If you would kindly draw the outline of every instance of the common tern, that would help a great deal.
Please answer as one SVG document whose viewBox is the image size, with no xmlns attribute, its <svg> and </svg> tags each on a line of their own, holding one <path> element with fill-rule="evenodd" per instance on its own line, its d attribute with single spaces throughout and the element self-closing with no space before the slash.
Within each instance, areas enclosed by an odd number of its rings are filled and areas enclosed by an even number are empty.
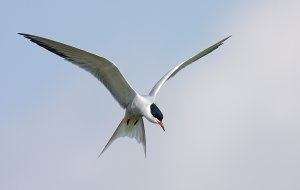
<svg viewBox="0 0 300 190">
<path fill-rule="evenodd" d="M 84 69 L 89 72 L 99 80 L 109 91 L 115 99 L 125 111 L 125 115 L 110 139 L 103 149 L 99 156 L 100 157 L 103 153 L 117 138 L 126 136 L 131 138 L 135 138 L 138 143 L 142 143 L 145 155 L 146 155 L 146 141 L 143 117 L 145 117 L 149 122 L 156 123 L 164 130 L 165 130 L 162 120 L 163 120 L 163 114 L 157 106 L 155 102 L 156 96 L 163 84 L 185 67 L 218 48 L 226 40 L 231 36 L 224 39 L 211 46 L 178 65 L 169 71 L 157 82 L 148 95 L 141 95 L 135 91 L 125 79 L 117 67 L 110 61 L 104 58 L 80 49 L 55 41 L 45 38 L 33 35 L 22 33 L 18 33 L 33 42 L 72 63 Z"/>
</svg>

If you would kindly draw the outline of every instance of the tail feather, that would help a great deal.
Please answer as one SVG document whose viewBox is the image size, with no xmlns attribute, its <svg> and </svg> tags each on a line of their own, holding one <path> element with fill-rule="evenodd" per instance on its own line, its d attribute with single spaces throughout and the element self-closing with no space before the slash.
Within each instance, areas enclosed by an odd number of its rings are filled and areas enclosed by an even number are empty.
<svg viewBox="0 0 300 190">
<path fill-rule="evenodd" d="M 98 157 L 100 157 L 105 151 L 116 139 L 120 137 L 124 137 L 135 138 L 138 143 L 142 143 L 145 155 L 146 157 L 146 141 L 145 134 L 144 123 L 142 117 L 136 116 L 125 116 L 122 120 L 110 139 Z"/>
</svg>

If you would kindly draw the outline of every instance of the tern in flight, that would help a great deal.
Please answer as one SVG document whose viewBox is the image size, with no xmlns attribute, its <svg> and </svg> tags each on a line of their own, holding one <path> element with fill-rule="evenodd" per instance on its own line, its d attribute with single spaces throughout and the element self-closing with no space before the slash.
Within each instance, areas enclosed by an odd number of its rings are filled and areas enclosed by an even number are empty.
<svg viewBox="0 0 300 190">
<path fill-rule="evenodd" d="M 146 156 L 146 141 L 143 117 L 144 117 L 149 121 L 157 124 L 164 130 L 164 126 L 162 122 L 163 118 L 163 114 L 157 106 L 155 102 L 156 96 L 163 84 L 185 67 L 218 48 L 226 40 L 231 36 L 224 39 L 202 51 L 189 59 L 178 65 L 169 71 L 157 82 L 148 95 L 141 95 L 135 91 L 125 79 L 117 67 L 107 59 L 88 52 L 59 42 L 29 34 L 19 33 L 21 35 L 40 46 L 84 69 L 93 75 L 108 89 L 111 94 L 125 111 L 125 115 L 110 139 L 102 151 L 99 156 L 113 143 L 113 141 L 120 137 L 126 137 L 135 138 L 138 143 L 142 143 L 145 154 Z"/>
</svg>

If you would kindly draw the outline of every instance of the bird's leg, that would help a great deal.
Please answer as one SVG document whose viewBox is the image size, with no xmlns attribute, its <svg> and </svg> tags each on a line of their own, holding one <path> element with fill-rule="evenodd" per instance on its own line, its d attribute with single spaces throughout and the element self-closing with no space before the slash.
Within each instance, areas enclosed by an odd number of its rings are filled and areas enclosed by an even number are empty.
<svg viewBox="0 0 300 190">
<path fill-rule="evenodd" d="M 130 119 L 129 117 L 127 120 L 127 125 L 129 125 Z"/>
<path fill-rule="evenodd" d="M 126 122 L 128 127 L 129 124 L 131 120 L 131 118 L 131 117 L 129 117 Z M 134 123 L 134 127 L 136 125 L 139 119 L 138 117 Z M 132 119 L 136 119 L 134 118 L 132 118 Z"/>
</svg>

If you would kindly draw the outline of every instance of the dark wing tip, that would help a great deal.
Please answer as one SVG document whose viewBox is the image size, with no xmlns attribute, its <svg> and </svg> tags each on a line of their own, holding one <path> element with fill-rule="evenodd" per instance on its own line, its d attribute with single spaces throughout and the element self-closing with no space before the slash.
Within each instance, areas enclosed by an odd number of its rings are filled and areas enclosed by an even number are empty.
<svg viewBox="0 0 300 190">
<path fill-rule="evenodd" d="M 26 38 L 34 42 L 34 41 L 33 41 L 35 37 L 38 37 L 36 36 L 24 33 L 16 33 L 20 35 L 21 35 Z M 36 43 L 37 42 L 35 42 L 35 43 Z"/>
<path fill-rule="evenodd" d="M 52 41 L 41 37 L 40 37 L 28 34 L 22 33 L 18 33 L 18 34 L 23 36 L 28 39 L 32 42 L 40 46 L 57 55 L 61 57 L 70 61 L 74 61 L 72 59 L 62 52 L 51 46 L 51 44 L 43 42 L 46 41 Z M 59 42 L 54 42 L 57 43 Z"/>
<path fill-rule="evenodd" d="M 231 35 L 227 37 L 222 41 L 228 40 L 227 39 L 233 36 Z"/>
<path fill-rule="evenodd" d="M 219 46 L 223 45 L 224 42 L 232 36 L 232 35 L 229 36 L 220 41 L 214 45 L 213 44 L 214 48 L 212 51 L 215 49 L 219 48 Z"/>
<path fill-rule="evenodd" d="M 21 35 L 26 38 L 31 39 L 29 38 L 33 35 L 22 33 L 16 33 L 20 35 Z"/>
<path fill-rule="evenodd" d="M 229 36 L 219 42 L 220 45 L 222 45 L 224 41 L 225 41 L 231 37 L 232 35 Z"/>
</svg>

